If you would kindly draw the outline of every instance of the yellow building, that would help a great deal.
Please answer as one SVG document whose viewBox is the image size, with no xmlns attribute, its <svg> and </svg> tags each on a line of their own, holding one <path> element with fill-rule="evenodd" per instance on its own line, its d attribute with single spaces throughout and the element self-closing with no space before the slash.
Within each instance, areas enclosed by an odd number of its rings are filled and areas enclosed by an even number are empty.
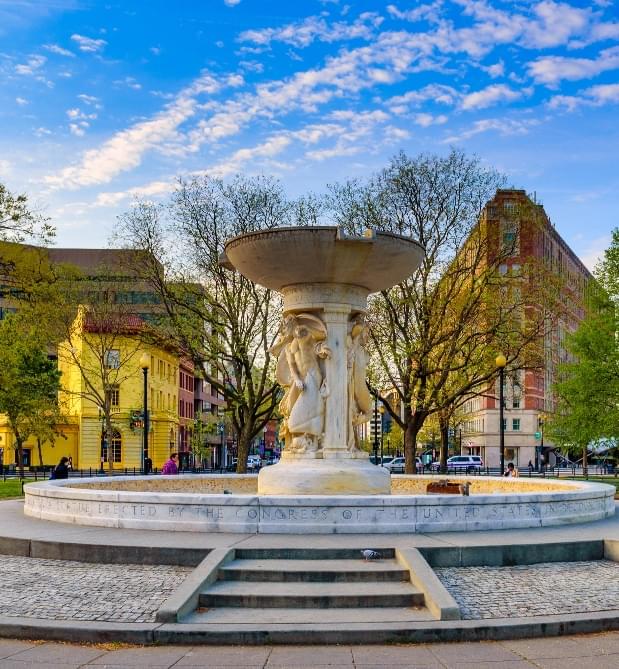
<svg viewBox="0 0 619 669">
<path fill-rule="evenodd" d="M 62 373 L 59 400 L 68 421 L 59 427 L 60 434 L 53 443 L 40 444 L 40 459 L 38 442 L 32 437 L 24 444 L 24 463 L 25 467 L 57 464 L 62 456 L 70 457 L 74 469 L 110 469 L 110 458 L 113 470 L 140 469 L 142 465 L 144 382 L 144 371 L 140 365 L 142 355 L 146 354 L 149 361 L 147 372 L 149 423 L 148 447 L 145 457 L 151 457 L 153 467 L 160 468 L 177 446 L 178 422 L 179 356 L 160 346 L 143 343 L 138 331 L 144 324 L 136 315 L 123 316 L 124 326 L 107 332 L 94 325 L 81 308 L 70 338 L 58 347 L 58 367 Z M 17 463 L 13 436 L 4 416 L 0 415 L 0 439 L 1 459 L 6 467 Z M 106 401 L 110 404 L 112 427 L 110 438 L 106 439 L 102 407 Z"/>
<path fill-rule="evenodd" d="M 92 312 L 81 309 L 69 339 L 59 347 L 59 368 L 62 373 L 62 387 L 61 400 L 68 408 L 68 414 L 79 426 L 77 457 L 73 462 L 75 468 L 90 468 L 139 469 L 142 465 L 143 431 L 144 377 L 141 360 L 144 353 L 149 361 L 147 372 L 149 423 L 148 447 L 143 457 L 150 457 L 154 467 L 161 467 L 177 443 L 178 417 L 179 359 L 177 355 L 157 345 L 142 343 L 144 323 L 135 313 L 115 314 L 113 323 L 108 315 L 94 317 Z M 108 439 L 105 429 L 104 408 L 109 405 L 112 429 Z"/>
</svg>

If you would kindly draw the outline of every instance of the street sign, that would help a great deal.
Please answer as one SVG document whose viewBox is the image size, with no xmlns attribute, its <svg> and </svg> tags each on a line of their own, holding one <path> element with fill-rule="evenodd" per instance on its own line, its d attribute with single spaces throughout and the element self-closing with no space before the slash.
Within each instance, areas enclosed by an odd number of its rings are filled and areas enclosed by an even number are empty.
<svg viewBox="0 0 619 669">
<path fill-rule="evenodd" d="M 536 431 L 534 437 L 535 435 L 535 439 L 541 439 L 541 433 L 540 431 Z"/>
</svg>

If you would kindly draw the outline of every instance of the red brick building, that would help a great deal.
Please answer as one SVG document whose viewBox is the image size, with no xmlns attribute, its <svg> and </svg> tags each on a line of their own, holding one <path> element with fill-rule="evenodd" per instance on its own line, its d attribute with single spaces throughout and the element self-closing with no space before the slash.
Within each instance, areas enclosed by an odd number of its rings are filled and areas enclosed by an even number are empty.
<svg viewBox="0 0 619 669">
<path fill-rule="evenodd" d="M 498 190 L 494 198 L 484 208 L 482 219 L 487 225 L 489 235 L 496 235 L 500 244 L 510 247 L 510 255 L 498 268 L 501 275 L 517 277 L 522 266 L 531 258 L 539 259 L 562 279 L 561 297 L 563 313 L 548 330 L 542 343 L 544 360 L 543 369 L 506 371 L 504 389 L 504 413 L 505 463 L 512 462 L 517 466 L 526 467 L 528 462 L 553 464 L 552 444 L 543 435 L 544 415 L 553 411 L 552 387 L 555 380 L 557 364 L 567 359 L 565 337 L 568 332 L 574 331 L 584 316 L 583 301 L 587 283 L 592 278 L 589 271 L 561 237 L 547 215 L 542 205 L 529 198 L 524 190 Z M 462 425 L 462 454 L 480 454 L 487 466 L 499 466 L 499 408 L 498 404 L 499 382 L 482 397 L 471 398 L 464 406 L 464 421 Z M 526 308 L 537 308 L 541 305 L 530 305 Z"/>
</svg>

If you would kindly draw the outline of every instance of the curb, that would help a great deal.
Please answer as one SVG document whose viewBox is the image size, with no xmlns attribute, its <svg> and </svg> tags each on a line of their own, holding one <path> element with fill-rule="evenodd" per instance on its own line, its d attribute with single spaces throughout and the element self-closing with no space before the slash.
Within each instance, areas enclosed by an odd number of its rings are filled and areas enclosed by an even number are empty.
<svg viewBox="0 0 619 669">
<path fill-rule="evenodd" d="M 400 623 L 359 624 L 338 630 L 327 624 L 297 625 L 296 629 L 282 629 L 285 623 L 260 627 L 241 626 L 231 630 L 227 625 L 109 623 L 86 621 L 52 621 L 36 619 L 0 617 L 0 638 L 51 640 L 84 643 L 121 642 L 141 645 L 168 644 L 241 645 L 269 645 L 303 644 L 310 645 L 343 644 L 358 645 L 396 643 L 426 643 L 524 639 L 619 630 L 619 610 L 604 612 L 555 616 L 540 616 L 529 618 L 456 621 L 416 622 L 410 626 Z"/>
</svg>

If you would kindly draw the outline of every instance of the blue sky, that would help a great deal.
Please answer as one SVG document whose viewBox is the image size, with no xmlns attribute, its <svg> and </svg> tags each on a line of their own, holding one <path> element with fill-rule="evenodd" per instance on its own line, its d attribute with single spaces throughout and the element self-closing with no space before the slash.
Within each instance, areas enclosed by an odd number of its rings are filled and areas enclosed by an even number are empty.
<svg viewBox="0 0 619 669">
<path fill-rule="evenodd" d="M 117 215 L 129 208 L 134 197 L 166 198 L 177 176 L 208 173 L 226 178 L 238 172 L 276 175 L 291 195 L 322 191 L 327 183 L 372 174 L 399 151 L 445 153 L 454 145 L 507 173 L 509 185 L 535 192 L 561 234 L 589 266 L 608 243 L 611 229 L 619 224 L 619 7 L 612 0 L 566 1 L 437 0 L 428 2 L 332 0 L 181 0 L 173 3 L 160 0 L 0 0 L 0 179 L 15 191 L 26 191 L 57 225 L 59 246 L 106 246 Z"/>
</svg>

